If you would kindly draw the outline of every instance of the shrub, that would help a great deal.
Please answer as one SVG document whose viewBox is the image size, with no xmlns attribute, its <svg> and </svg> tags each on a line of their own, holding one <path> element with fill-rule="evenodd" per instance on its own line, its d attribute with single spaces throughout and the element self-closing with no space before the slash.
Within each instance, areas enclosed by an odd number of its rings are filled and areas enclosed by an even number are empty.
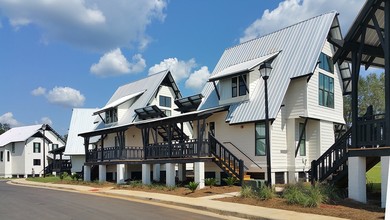
<svg viewBox="0 0 390 220">
<path fill-rule="evenodd" d="M 320 189 L 320 187 L 314 186 L 308 188 L 308 193 L 305 201 L 303 205 L 305 207 L 318 207 L 321 203 L 325 201 L 324 195 L 322 193 Z"/>
<path fill-rule="evenodd" d="M 235 177 L 226 177 L 228 178 L 223 178 L 223 180 L 228 186 L 232 186 L 237 183 L 238 183 L 238 179 Z"/>
<path fill-rule="evenodd" d="M 275 192 L 273 188 L 265 186 L 266 185 L 262 185 L 257 191 L 257 197 L 262 200 L 267 200 L 271 199 L 275 197 Z"/>
<path fill-rule="evenodd" d="M 298 184 L 294 185 L 289 185 L 285 190 L 282 197 L 286 199 L 288 204 L 297 204 L 306 207 L 318 207 L 321 203 L 326 201 L 327 199 L 326 195 L 323 192 L 320 185 L 310 186 L 305 186 L 302 184 Z"/>
<path fill-rule="evenodd" d="M 306 200 L 305 195 L 303 192 L 303 187 L 297 184 L 298 185 L 288 185 L 285 189 L 282 196 L 286 200 L 288 204 L 304 204 L 305 200 Z"/>
<path fill-rule="evenodd" d="M 75 173 L 71 175 L 72 180 L 77 181 L 81 178 L 80 174 L 76 173 Z"/>
<path fill-rule="evenodd" d="M 217 180 L 214 178 L 205 178 L 205 180 L 204 181 L 206 186 L 210 186 L 210 188 L 211 188 L 217 184 Z"/>
<path fill-rule="evenodd" d="M 252 188 L 251 186 L 243 186 L 242 188 L 241 186 L 240 195 L 241 197 L 246 198 L 254 198 L 255 196 L 255 192 Z"/>
<path fill-rule="evenodd" d="M 325 184 L 319 184 L 319 189 L 320 189 L 322 194 L 324 197 L 324 202 L 329 203 L 331 203 L 339 200 L 343 197 L 342 194 L 338 188 L 333 185 Z"/>
<path fill-rule="evenodd" d="M 189 182 L 189 183 L 186 187 L 192 191 L 190 192 L 194 192 L 197 188 L 199 184 L 198 182 L 194 182 L 193 181 Z"/>
<path fill-rule="evenodd" d="M 59 176 L 60 180 L 66 179 L 68 177 L 68 173 L 66 172 L 62 172 L 62 174 L 61 172 Z"/>
</svg>

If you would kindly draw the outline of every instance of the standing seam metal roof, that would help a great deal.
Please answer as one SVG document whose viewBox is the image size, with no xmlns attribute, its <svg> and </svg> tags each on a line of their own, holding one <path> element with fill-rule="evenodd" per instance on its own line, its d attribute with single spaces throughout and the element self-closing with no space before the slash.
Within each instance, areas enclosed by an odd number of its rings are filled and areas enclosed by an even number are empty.
<svg viewBox="0 0 390 220">
<path fill-rule="evenodd" d="M 276 57 L 272 63 L 273 69 L 268 81 L 269 107 L 269 118 L 276 118 L 291 79 L 297 77 L 306 75 L 314 71 L 319 56 L 326 40 L 334 19 L 337 19 L 337 12 L 333 11 L 301 22 L 264 36 L 243 43 L 226 49 L 215 68 L 211 76 L 217 74 L 227 68 L 274 52 L 281 51 Z M 265 116 L 264 105 L 264 81 L 259 79 L 252 94 L 249 94 L 249 100 L 231 105 L 227 119 L 231 124 L 255 121 L 264 120 Z M 217 106 L 219 102 L 212 83 L 207 83 L 202 92 L 205 98 L 198 109 L 200 110 L 210 108 Z"/>
</svg>

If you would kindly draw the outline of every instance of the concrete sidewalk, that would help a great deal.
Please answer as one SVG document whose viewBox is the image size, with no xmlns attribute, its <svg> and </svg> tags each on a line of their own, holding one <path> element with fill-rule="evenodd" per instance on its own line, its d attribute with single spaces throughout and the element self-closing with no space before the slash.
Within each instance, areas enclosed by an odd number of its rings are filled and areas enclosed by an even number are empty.
<svg viewBox="0 0 390 220">
<path fill-rule="evenodd" d="M 14 184 L 38 187 L 50 188 L 85 193 L 95 193 L 125 198 L 132 198 L 140 200 L 152 201 L 156 202 L 169 204 L 213 212 L 224 215 L 252 219 L 291 219 L 310 220 L 314 219 L 318 220 L 341 219 L 341 218 L 311 214 L 263 207 L 234 203 L 212 200 L 212 199 L 224 197 L 235 196 L 237 193 L 226 193 L 228 194 L 210 196 L 195 198 L 186 197 L 164 194 L 139 191 L 124 190 L 109 188 L 97 188 L 88 186 L 64 184 L 42 183 L 34 182 L 23 179 L 12 179 L 10 182 Z"/>
</svg>

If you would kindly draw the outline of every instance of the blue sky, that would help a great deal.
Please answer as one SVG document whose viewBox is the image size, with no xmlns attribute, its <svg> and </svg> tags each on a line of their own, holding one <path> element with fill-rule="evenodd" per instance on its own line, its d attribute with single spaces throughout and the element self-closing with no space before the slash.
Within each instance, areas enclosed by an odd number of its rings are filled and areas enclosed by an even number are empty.
<svg viewBox="0 0 390 220">
<path fill-rule="evenodd" d="M 119 86 L 144 77 L 157 71 L 170 68 L 184 96 L 199 93 L 205 81 L 213 69 L 225 49 L 241 42 L 257 37 L 319 14 L 335 10 L 339 12 L 343 33 L 347 31 L 365 0 L 286 0 L 282 1 L 270 0 L 214 0 L 210 1 L 168 0 L 74 0 L 70 1 L 56 0 L 0 0 L 0 74 L 1 78 L 0 95 L 0 123 L 7 123 L 13 126 L 49 123 L 61 134 L 66 134 L 69 126 L 72 109 L 76 107 L 95 108 L 103 107 L 117 88 Z"/>
</svg>

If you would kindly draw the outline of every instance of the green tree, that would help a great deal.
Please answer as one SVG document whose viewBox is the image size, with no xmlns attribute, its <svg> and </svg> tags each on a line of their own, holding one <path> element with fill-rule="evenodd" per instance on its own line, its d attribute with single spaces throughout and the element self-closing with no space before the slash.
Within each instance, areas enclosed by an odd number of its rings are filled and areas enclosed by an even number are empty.
<svg viewBox="0 0 390 220">
<path fill-rule="evenodd" d="M 0 123 L 0 135 L 4 133 L 5 132 L 10 129 L 10 128 L 9 124 L 5 123 L 4 124 Z"/>
<path fill-rule="evenodd" d="M 372 73 L 364 77 L 360 76 L 358 84 L 358 113 L 359 117 L 363 116 L 366 112 L 368 106 L 372 105 L 374 110 L 374 114 L 380 114 L 385 112 L 385 94 L 384 87 L 385 73 L 380 74 Z M 351 100 L 351 95 L 347 96 L 344 96 L 344 116 L 348 126 L 351 126 L 352 121 Z"/>
</svg>

